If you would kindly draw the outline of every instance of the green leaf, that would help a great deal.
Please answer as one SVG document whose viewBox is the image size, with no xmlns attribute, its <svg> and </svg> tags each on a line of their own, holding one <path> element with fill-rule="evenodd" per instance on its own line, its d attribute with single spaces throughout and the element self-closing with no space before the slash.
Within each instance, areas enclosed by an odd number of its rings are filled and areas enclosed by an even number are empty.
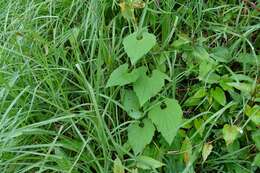
<svg viewBox="0 0 260 173">
<path fill-rule="evenodd" d="M 215 49 L 214 47 L 212 54 L 211 54 L 213 58 L 217 61 L 226 63 L 230 61 L 232 57 L 228 48 L 222 47 L 216 47 Z"/>
<path fill-rule="evenodd" d="M 260 168 L 260 153 L 258 153 L 255 157 L 254 159 L 253 166 L 256 166 Z"/>
<path fill-rule="evenodd" d="M 256 147 L 259 151 L 260 149 L 260 129 L 259 129 L 252 134 L 252 138 L 256 145 Z"/>
<path fill-rule="evenodd" d="M 203 161 L 204 163 L 210 154 L 213 148 L 213 145 L 209 143 L 205 143 L 203 147 L 202 152 Z"/>
<path fill-rule="evenodd" d="M 198 46 L 194 47 L 192 54 L 194 57 L 202 61 L 210 61 L 209 55 L 205 48 L 201 47 L 202 46 Z"/>
<path fill-rule="evenodd" d="M 165 164 L 159 161 L 147 156 L 139 156 L 137 159 L 137 165 L 135 165 L 139 168 L 146 170 L 152 169 L 153 170 L 157 168 L 159 168 L 165 165 Z"/>
<path fill-rule="evenodd" d="M 226 145 L 228 145 L 232 144 L 237 137 L 238 137 L 240 130 L 240 128 L 234 125 L 231 125 L 225 124 L 223 130 L 223 137 L 226 143 Z"/>
<path fill-rule="evenodd" d="M 156 39 L 155 35 L 145 32 L 141 33 L 141 36 L 138 35 L 138 32 L 134 32 L 136 33 L 131 34 L 125 38 L 124 38 L 123 42 L 124 48 L 127 54 L 130 58 L 132 64 L 134 64 L 146 54 L 151 50 L 156 43 Z M 141 38 L 138 38 L 139 37 Z"/>
<path fill-rule="evenodd" d="M 199 88 L 195 94 L 187 99 L 184 104 L 186 106 L 195 106 L 199 104 L 203 99 L 205 97 L 207 93 L 205 89 L 203 88 Z"/>
<path fill-rule="evenodd" d="M 145 67 L 141 67 L 133 70 L 133 71 L 129 73 L 128 70 L 128 66 L 127 64 L 123 64 L 113 71 L 107 83 L 106 87 L 117 86 L 117 85 L 122 86 L 136 81 L 141 73 L 145 73 L 146 69 Z"/>
<path fill-rule="evenodd" d="M 136 82 L 133 83 L 134 90 L 139 100 L 140 105 L 143 106 L 143 104 L 158 93 L 163 88 L 165 79 L 168 79 L 168 76 L 158 70 L 153 70 L 151 78 L 146 75 L 146 73 L 142 73 Z"/>
<path fill-rule="evenodd" d="M 220 87 L 216 87 L 216 88 L 211 90 L 211 94 L 214 99 L 220 104 L 223 106 L 227 105 L 226 104 L 226 97 L 224 92 Z"/>
<path fill-rule="evenodd" d="M 121 160 L 118 158 L 117 157 L 114 161 L 113 169 L 113 173 L 125 173 L 124 169 L 124 165 L 123 167 Z"/>
<path fill-rule="evenodd" d="M 129 90 L 125 90 L 124 96 L 123 99 L 123 103 L 125 110 L 128 114 L 131 117 L 135 119 L 138 119 L 142 117 L 142 112 L 139 111 L 140 107 L 139 100 L 138 102 L 138 97 L 136 95 L 134 91 Z"/>
<path fill-rule="evenodd" d="M 129 143 L 133 150 L 135 154 L 142 152 L 146 145 L 150 143 L 152 140 L 154 133 L 155 129 L 152 123 L 149 119 L 144 119 L 142 125 L 143 123 L 143 127 L 140 127 L 140 123 L 134 123 L 128 127 L 128 139 Z"/>
<path fill-rule="evenodd" d="M 260 126 L 260 106 L 256 105 L 255 104 L 252 108 L 248 105 L 246 105 L 246 108 L 245 113 L 251 120 L 253 122 L 258 126 Z"/>
<path fill-rule="evenodd" d="M 156 126 L 158 131 L 159 131 L 168 143 L 170 145 L 176 135 L 179 128 L 182 123 L 182 117 L 183 113 L 181 108 L 177 100 L 173 99 L 165 99 L 163 103 L 160 105 L 159 104 L 155 106 L 149 111 L 148 115 L 149 117 Z M 165 105 L 166 107 L 161 109 L 162 104 L 166 104 Z"/>
<path fill-rule="evenodd" d="M 260 62 L 260 56 L 254 56 L 253 54 L 245 53 L 241 53 L 235 60 L 241 63 L 252 65 L 256 65 L 258 64 L 259 66 Z"/>
</svg>

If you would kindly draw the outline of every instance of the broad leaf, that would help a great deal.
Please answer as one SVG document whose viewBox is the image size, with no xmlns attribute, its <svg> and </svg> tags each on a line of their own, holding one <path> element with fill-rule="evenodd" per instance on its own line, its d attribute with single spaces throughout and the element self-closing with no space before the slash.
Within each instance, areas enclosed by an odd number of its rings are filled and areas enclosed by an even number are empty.
<svg viewBox="0 0 260 173">
<path fill-rule="evenodd" d="M 160 106 L 159 104 L 155 106 L 150 110 L 148 115 L 149 117 L 156 126 L 158 130 L 162 135 L 168 143 L 170 145 L 175 137 L 178 130 L 179 129 L 182 122 L 182 117 L 183 113 L 181 108 L 177 100 L 173 99 L 166 99 L 165 98 L 164 103 L 166 107 L 165 108 L 161 108 L 161 104 Z"/>
<path fill-rule="evenodd" d="M 145 67 L 141 67 L 133 70 L 132 72 L 128 72 L 128 66 L 127 64 L 123 64 L 113 71 L 107 83 L 106 87 L 117 86 L 117 85 L 122 86 L 136 81 L 141 73 L 143 73 L 147 70 L 146 69 Z"/>
<path fill-rule="evenodd" d="M 127 54 L 130 58 L 132 64 L 134 64 L 146 54 L 151 50 L 156 43 L 156 39 L 155 35 L 145 32 L 141 33 L 139 37 L 138 32 L 135 32 L 124 38 L 123 42 L 124 48 Z"/>
<path fill-rule="evenodd" d="M 240 130 L 240 128 L 234 125 L 230 125 L 226 124 L 225 126 L 224 124 L 223 133 L 223 137 L 227 145 L 232 144 L 237 137 L 238 137 Z"/>
<path fill-rule="evenodd" d="M 154 70 L 152 73 L 152 76 L 150 77 L 147 76 L 146 73 L 142 73 L 136 82 L 133 83 L 134 90 L 139 100 L 139 102 L 141 106 L 152 97 L 154 96 L 163 88 L 165 79 L 168 79 L 168 76 L 158 70 Z"/>
<path fill-rule="evenodd" d="M 211 94 L 214 99 L 215 100 L 220 104 L 223 106 L 227 105 L 226 104 L 226 97 L 224 92 L 220 87 L 216 87 L 216 88 L 211 90 Z"/>
<path fill-rule="evenodd" d="M 213 145 L 209 143 L 205 143 L 203 147 L 202 152 L 203 161 L 204 163 L 210 154 L 213 148 Z"/>
<path fill-rule="evenodd" d="M 226 63 L 230 61 L 232 57 L 228 48 L 222 47 L 218 47 L 214 48 L 212 53 L 211 56 L 217 61 Z"/>
<path fill-rule="evenodd" d="M 159 168 L 165 165 L 166 164 L 164 164 L 159 161 L 147 156 L 139 156 L 137 159 L 137 167 L 145 170 L 151 169 L 153 170 L 157 168 Z"/>
<path fill-rule="evenodd" d="M 117 157 L 114 161 L 113 169 L 113 173 L 125 173 L 124 169 L 124 165 L 123 167 L 121 160 L 118 158 Z"/>
<path fill-rule="evenodd" d="M 140 105 L 137 97 L 134 91 L 128 90 L 126 90 L 124 94 L 123 100 L 123 104 L 126 112 L 127 112 L 129 116 L 135 119 L 138 119 L 142 117 L 142 112 L 139 111 Z"/>
<path fill-rule="evenodd" d="M 210 61 L 209 55 L 205 48 L 201 47 L 202 46 L 198 46 L 194 47 L 192 54 L 194 57 L 202 61 Z"/>
<path fill-rule="evenodd" d="M 154 133 L 155 129 L 152 123 L 149 119 L 144 119 L 142 125 L 143 123 L 143 127 L 140 127 L 140 123 L 134 123 L 128 127 L 128 139 L 129 143 L 133 150 L 135 154 L 142 152 L 146 145 L 150 143 L 152 140 Z"/>
</svg>

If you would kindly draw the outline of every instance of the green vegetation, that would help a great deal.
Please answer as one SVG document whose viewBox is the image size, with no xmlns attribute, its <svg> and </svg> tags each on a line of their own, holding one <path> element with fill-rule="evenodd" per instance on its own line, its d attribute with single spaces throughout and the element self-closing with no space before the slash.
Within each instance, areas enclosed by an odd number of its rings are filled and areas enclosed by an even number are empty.
<svg viewBox="0 0 260 173">
<path fill-rule="evenodd" d="M 251 173 L 260 171 L 260 77 L 260 1 L 238 0 L 217 1 L 159 0 L 0 0 L 0 7 L 0 173 L 50 173 L 54 172 L 69 173 L 150 173 L 154 172 L 171 173 Z"/>
</svg>

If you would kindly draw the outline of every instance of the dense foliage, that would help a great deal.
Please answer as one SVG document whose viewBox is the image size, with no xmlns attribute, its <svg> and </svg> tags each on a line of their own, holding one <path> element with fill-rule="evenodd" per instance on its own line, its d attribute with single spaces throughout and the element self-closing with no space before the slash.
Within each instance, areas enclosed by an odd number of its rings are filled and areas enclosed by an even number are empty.
<svg viewBox="0 0 260 173">
<path fill-rule="evenodd" d="M 15 172 L 24 173 L 62 172 L 67 173 L 93 172 L 104 173 L 139 173 L 154 172 L 177 173 L 210 172 L 223 173 L 251 173 L 260 171 L 260 77 L 260 1 L 236 0 L 221 1 L 207 0 L 189 1 L 185 0 L 58 0 L 0 0 L 0 166 L 0 172 L 7 173 Z"/>
</svg>

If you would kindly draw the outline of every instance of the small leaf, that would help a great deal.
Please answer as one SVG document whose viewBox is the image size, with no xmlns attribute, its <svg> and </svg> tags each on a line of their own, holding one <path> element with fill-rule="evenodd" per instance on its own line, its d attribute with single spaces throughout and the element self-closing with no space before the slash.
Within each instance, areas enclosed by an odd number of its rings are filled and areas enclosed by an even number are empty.
<svg viewBox="0 0 260 173">
<path fill-rule="evenodd" d="M 182 144 L 181 151 L 183 153 L 183 157 L 185 165 L 188 165 L 190 162 L 192 154 L 192 144 L 189 138 L 187 137 L 186 137 Z"/>
<path fill-rule="evenodd" d="M 251 120 L 253 122 L 258 126 L 260 126 L 260 106 L 256 105 L 255 105 L 251 108 L 248 104 L 246 107 L 245 113 Z"/>
<path fill-rule="evenodd" d="M 128 114 L 131 117 L 135 119 L 138 119 L 142 117 L 142 112 L 139 111 L 140 105 L 137 97 L 134 91 L 128 90 L 126 90 L 123 98 L 123 103 L 125 110 Z"/>
<path fill-rule="evenodd" d="M 151 78 L 146 75 L 146 73 L 142 73 L 136 82 L 133 84 L 134 90 L 139 100 L 141 106 L 152 97 L 154 96 L 163 88 L 165 79 L 168 79 L 168 76 L 158 70 L 153 70 Z"/>
<path fill-rule="evenodd" d="M 166 164 L 164 164 L 159 161 L 147 156 L 139 156 L 137 159 L 137 167 L 145 170 L 154 169 L 159 168 L 165 165 Z"/>
<path fill-rule="evenodd" d="M 260 153 L 258 153 L 255 157 L 253 162 L 253 166 L 256 166 L 260 168 Z"/>
<path fill-rule="evenodd" d="M 155 129 L 152 123 L 149 119 L 144 119 L 143 122 L 143 127 L 140 127 L 140 123 L 134 123 L 128 127 L 128 139 L 129 143 L 133 150 L 135 154 L 142 152 L 146 145 L 150 143 L 152 140 L 154 133 Z"/>
<path fill-rule="evenodd" d="M 147 70 L 146 69 L 145 67 L 141 67 L 133 70 L 133 71 L 129 73 L 128 70 L 128 66 L 127 64 L 123 64 L 113 71 L 107 83 L 106 87 L 117 86 L 117 85 L 122 86 L 136 81 L 141 73 L 143 73 Z"/>
<path fill-rule="evenodd" d="M 162 109 L 161 106 L 162 105 L 157 105 L 152 108 L 149 112 L 148 115 L 149 117 L 156 126 L 158 130 L 162 135 L 168 143 L 170 145 L 172 142 L 177 133 L 178 130 L 182 122 L 182 117 L 183 113 L 181 108 L 177 100 L 173 99 L 166 99 L 165 98 L 164 103 L 166 107 Z"/>
<path fill-rule="evenodd" d="M 131 3 L 127 2 L 124 1 L 126 0 L 122 0 L 119 4 L 122 16 L 127 19 L 129 20 L 134 19 L 134 9 Z"/>
<path fill-rule="evenodd" d="M 213 145 L 209 143 L 205 143 L 203 147 L 202 153 L 203 161 L 204 163 L 210 154 L 213 148 Z"/>
<path fill-rule="evenodd" d="M 125 173 L 124 169 L 124 165 L 123 167 L 121 160 L 118 158 L 117 158 L 114 160 L 113 173 Z"/>
<path fill-rule="evenodd" d="M 199 88 L 195 94 L 187 99 L 184 104 L 186 106 L 195 106 L 199 104 L 203 99 L 205 97 L 207 93 L 205 89 L 203 88 Z"/>
<path fill-rule="evenodd" d="M 124 38 L 123 42 L 124 48 L 127 54 L 130 58 L 132 64 L 134 64 L 146 54 L 151 50 L 156 43 L 156 39 L 155 35 L 145 32 L 141 33 L 141 36 L 138 35 L 138 32 L 134 32 L 136 33 L 131 34 L 125 38 Z M 139 37 L 141 38 L 138 38 Z"/>
<path fill-rule="evenodd" d="M 238 137 L 240 130 L 240 128 L 234 125 L 230 125 L 226 124 L 225 126 L 224 124 L 223 133 L 223 137 L 227 145 L 232 144 L 237 137 Z"/>
<path fill-rule="evenodd" d="M 216 87 L 216 88 L 211 90 L 212 97 L 220 104 L 223 106 L 227 105 L 226 104 L 226 97 L 224 92 L 220 87 Z"/>
</svg>

